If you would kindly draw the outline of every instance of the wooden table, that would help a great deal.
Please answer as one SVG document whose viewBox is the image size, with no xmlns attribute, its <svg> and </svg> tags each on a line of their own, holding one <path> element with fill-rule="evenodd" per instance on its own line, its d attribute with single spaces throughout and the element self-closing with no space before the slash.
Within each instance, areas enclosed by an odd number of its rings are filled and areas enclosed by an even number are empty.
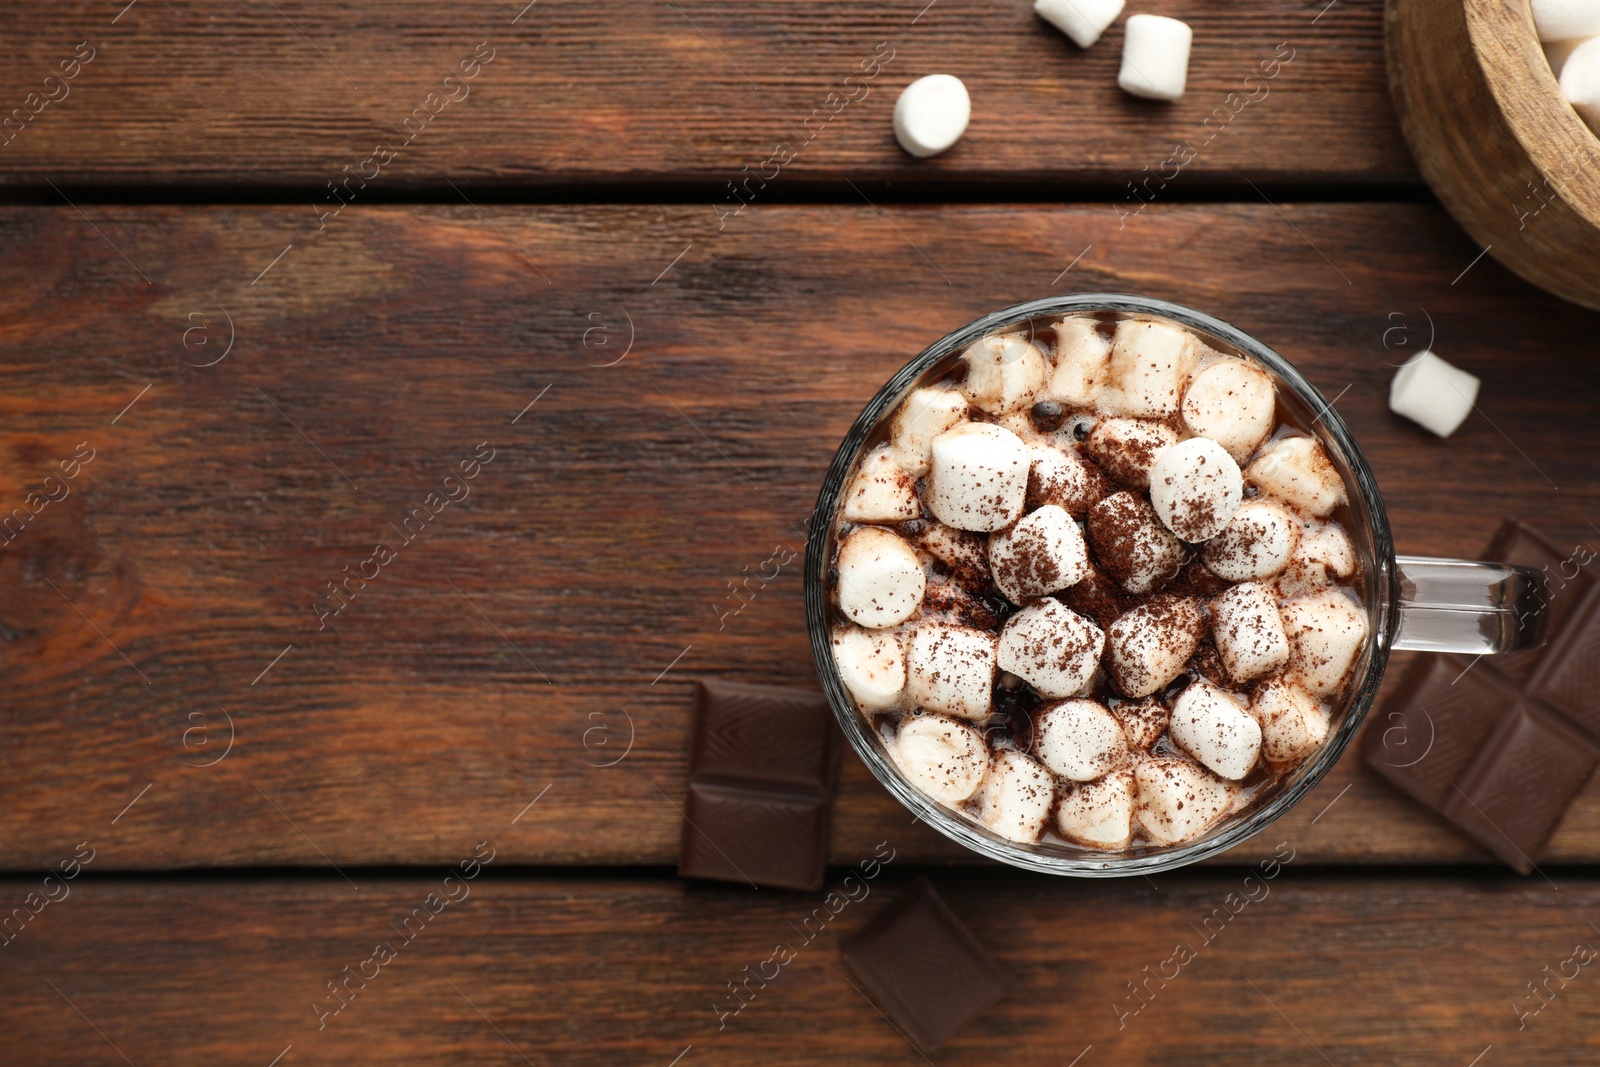
<svg viewBox="0 0 1600 1067">
<path fill-rule="evenodd" d="M 1120 290 L 1173 299 L 1218 313 L 1287 354 L 1325 391 L 1365 445 L 1405 553 L 1475 554 L 1507 513 L 1526 516 L 1563 542 L 1600 541 L 1597 318 L 1532 289 L 1483 256 L 1420 185 L 1387 105 L 1377 0 L 1154 0 L 1197 32 L 1188 96 L 1165 108 L 1127 99 L 1114 87 L 1119 34 L 1082 53 L 1015 0 L 621 3 L 114 3 L 15 4 L 1 66 L 7 106 L 0 215 L 0 502 L 15 519 L 0 550 L 0 787 L 3 908 L 32 908 L 0 948 L 6 1062 L 64 1064 L 918 1063 L 920 1057 L 847 982 L 837 947 L 882 901 L 856 903 L 721 1030 L 712 1003 L 817 903 L 817 895 L 681 882 L 674 875 L 692 678 L 713 675 L 814 686 L 796 561 L 739 610 L 730 587 L 798 535 L 833 448 L 866 397 L 913 352 L 984 311 L 1051 292 Z M 1600 933 L 1600 784 L 1579 797 L 1536 875 L 1522 879 L 1378 780 L 1350 754 L 1299 809 L 1216 864 L 1154 879 L 1085 884 L 983 865 L 908 817 L 849 755 L 834 809 L 833 880 L 888 840 L 896 855 L 873 894 L 886 899 L 926 872 L 1019 984 L 933 1058 L 936 1063 L 1500 1064 L 1592 1061 L 1600 1044 L 1600 996 L 1581 973 L 1542 1007 L 1529 990 Z M 1428 342 L 1484 380 L 1480 414 L 1443 442 L 1386 411 L 1393 366 Z M 975 98 L 970 132 L 946 157 L 915 162 L 894 147 L 888 117 L 904 83 L 938 70 L 962 76 Z M 1171 983 L 1130 994 L 1279 843 L 1295 855 L 1267 898 L 1240 914 Z M 327 991 L 383 942 L 394 957 L 345 1002 Z M 372 568 L 376 543 L 401 546 L 346 600 L 329 585 Z"/>
</svg>

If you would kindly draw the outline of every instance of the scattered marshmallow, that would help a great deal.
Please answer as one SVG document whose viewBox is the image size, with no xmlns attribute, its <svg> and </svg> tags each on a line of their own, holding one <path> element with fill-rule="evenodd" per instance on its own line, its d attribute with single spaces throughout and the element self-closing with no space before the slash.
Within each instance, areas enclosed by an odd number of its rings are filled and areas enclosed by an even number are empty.
<svg viewBox="0 0 1600 1067">
<path fill-rule="evenodd" d="M 1155 757 L 1143 760 L 1135 767 L 1134 774 L 1138 798 L 1135 814 L 1140 824 L 1156 844 L 1177 844 L 1197 837 L 1220 819 L 1232 806 L 1238 787 L 1188 760 L 1174 757 Z"/>
<path fill-rule="evenodd" d="M 966 130 L 971 115 L 971 102 L 966 88 L 959 78 L 947 74 L 932 74 L 914 81 L 903 90 L 896 102 L 893 118 L 895 136 L 901 147 L 912 156 L 926 159 L 952 148 Z"/>
<path fill-rule="evenodd" d="M 1207 567 L 1218 576 L 1230 582 L 1257 581 L 1276 576 L 1287 566 L 1300 539 L 1302 523 L 1280 504 L 1268 499 L 1251 499 L 1243 502 L 1226 528 L 1202 547 L 1201 556 Z"/>
<path fill-rule="evenodd" d="M 1142 497 L 1126 490 L 1105 498 L 1091 508 L 1086 523 L 1089 540 L 1095 548 L 1095 555 L 1111 577 L 1130 593 L 1148 593 L 1160 581 L 1176 575 L 1185 561 L 1183 545 L 1161 522 L 1151 505 Z"/>
<path fill-rule="evenodd" d="M 1351 599 L 1338 589 L 1331 589 L 1321 593 L 1292 600 L 1283 607 L 1281 614 L 1291 647 L 1288 677 L 1316 698 L 1329 696 L 1339 689 L 1365 645 L 1368 630 L 1365 614 Z"/>
<path fill-rule="evenodd" d="M 932 523 L 921 533 L 918 543 L 927 553 L 946 567 L 953 578 L 970 591 L 983 592 L 992 580 L 988 558 L 987 539 L 980 535 L 956 529 L 941 523 Z"/>
<path fill-rule="evenodd" d="M 991 424 L 964 423 L 933 438 L 928 508 L 940 521 L 960 529 L 987 533 L 1008 526 L 1020 516 L 1025 503 L 1031 457 L 1024 443 L 1012 432 Z"/>
<path fill-rule="evenodd" d="M 1049 367 L 1041 351 L 1023 334 L 1014 333 L 984 336 L 963 351 L 961 358 L 968 368 L 959 388 L 973 405 L 993 415 L 1002 415 L 1017 411 L 1031 404 L 1044 387 L 1049 373 Z"/>
<path fill-rule="evenodd" d="M 1035 0 L 1034 9 L 1037 14 L 1062 32 L 1081 48 L 1087 49 L 1095 43 L 1122 11 L 1126 0 Z"/>
<path fill-rule="evenodd" d="M 1600 36 L 1600 6 L 1592 0 L 1532 0 L 1532 12 L 1539 39 L 1543 42 L 1552 42 Z"/>
<path fill-rule="evenodd" d="M 1231 680 L 1246 682 L 1277 670 L 1288 661 L 1289 645 L 1275 597 L 1267 586 L 1252 582 L 1244 582 L 1230 588 L 1212 601 L 1211 610 L 1214 639 L 1220 656 Z"/>
<path fill-rule="evenodd" d="M 1391 385 L 1389 404 L 1392 411 L 1416 422 L 1440 437 L 1447 437 L 1459 428 L 1473 408 L 1481 382 L 1476 376 L 1454 367 L 1428 350 L 1423 350 L 1404 364 L 1397 372 Z"/>
<path fill-rule="evenodd" d="M 937 715 L 914 716 L 903 723 L 889 751 L 894 762 L 913 785 L 939 802 L 951 806 L 970 798 L 982 784 L 988 766 L 988 750 L 982 735 L 970 725 Z"/>
<path fill-rule="evenodd" d="M 1257 687 L 1252 697 L 1251 711 L 1261 726 L 1263 743 L 1262 752 L 1268 760 L 1275 763 L 1298 761 L 1311 753 L 1326 739 L 1330 728 L 1329 716 L 1317 700 L 1298 686 L 1283 677 L 1267 679 Z"/>
<path fill-rule="evenodd" d="M 1236 781 L 1243 779 L 1254 767 L 1261 749 L 1262 733 L 1257 720 L 1249 714 L 1246 704 L 1236 695 L 1203 680 L 1196 680 L 1179 695 L 1172 709 L 1170 736 L 1175 744 L 1219 776 Z"/>
<path fill-rule="evenodd" d="M 1093 678 L 1103 652 L 1105 637 L 1100 628 L 1053 598 L 1046 598 L 1020 610 L 1005 622 L 998 641 L 997 662 L 999 669 L 1019 677 L 1046 699 L 1059 699 L 1079 695 Z"/>
<path fill-rule="evenodd" d="M 1089 407 L 1094 404 L 1108 376 L 1112 342 L 1098 327 L 1096 319 L 1083 316 L 1072 316 L 1064 319 L 1056 325 L 1056 363 L 1046 392 L 1050 398 L 1070 407 Z M 1122 0 L 1114 0 L 1120 8 Z"/>
<path fill-rule="evenodd" d="M 914 478 L 927 474 L 930 468 L 933 439 L 968 419 L 969 405 L 962 394 L 952 389 L 923 388 L 916 390 L 905 399 L 892 420 L 891 437 L 895 460 L 901 468 Z"/>
<path fill-rule="evenodd" d="M 1119 850 L 1127 847 L 1131 840 L 1135 797 L 1134 772 L 1130 769 L 1122 769 L 1108 774 L 1096 781 L 1075 783 L 1064 790 L 1057 811 L 1057 825 L 1062 835 L 1069 840 L 1100 849 Z"/>
<path fill-rule="evenodd" d="M 996 753 L 984 781 L 980 821 L 1000 836 L 1021 843 L 1036 842 L 1041 834 L 1054 800 L 1054 783 L 1048 772 L 1034 760 L 1015 751 L 1005 750 Z"/>
<path fill-rule="evenodd" d="M 1127 697 L 1145 697 L 1161 690 L 1181 674 L 1205 633 L 1205 622 L 1198 600 L 1191 598 L 1161 595 L 1152 597 L 1115 621 L 1107 631 L 1108 669 L 1118 692 Z"/>
<path fill-rule="evenodd" d="M 1101 394 L 1101 407 L 1108 412 L 1134 417 L 1167 418 L 1177 413 L 1186 384 L 1199 358 L 1198 340 L 1185 329 L 1160 321 L 1129 319 L 1117 323 L 1109 367 L 1109 385 Z M 1130 23 L 1137 19 L 1155 16 L 1134 16 Z"/>
<path fill-rule="evenodd" d="M 920 560 L 907 541 L 888 531 L 871 526 L 859 528 L 845 538 L 839 549 L 837 568 L 839 576 L 838 589 L 840 610 L 851 620 L 865 627 L 879 629 L 899 624 L 915 614 L 921 602 L 925 586 L 925 577 Z"/>
<path fill-rule="evenodd" d="M 1072 781 L 1089 781 L 1099 778 L 1127 762 L 1129 750 L 1119 722 L 1104 705 L 1092 700 L 1069 700 L 1040 709 L 1036 750 L 1043 763 L 1052 771 Z"/>
<path fill-rule="evenodd" d="M 1342 525 L 1330 522 L 1310 528 L 1303 533 L 1278 583 L 1280 595 L 1287 597 L 1306 592 L 1315 592 L 1353 576 L 1357 562 L 1354 548 Z"/>
<path fill-rule="evenodd" d="M 1119 701 L 1111 706 L 1112 713 L 1119 721 L 1131 750 L 1147 752 L 1168 728 L 1170 720 L 1170 711 L 1160 700 L 1153 696 L 1140 699 Z"/>
<path fill-rule="evenodd" d="M 1083 578 L 1088 569 L 1088 551 L 1078 524 L 1064 508 L 1047 505 L 1027 515 L 1009 529 L 990 535 L 989 556 L 995 583 L 1008 599 L 1017 604 L 1067 588 Z"/>
<path fill-rule="evenodd" d="M 1269 374 L 1249 361 L 1228 358 L 1211 363 L 1195 375 L 1184 396 L 1181 411 L 1184 424 L 1194 435 L 1215 440 L 1238 462 L 1243 462 L 1270 434 L 1276 418 L 1275 387 Z"/>
<path fill-rule="evenodd" d="M 1165 450 L 1177 444 L 1179 439 L 1175 431 L 1164 423 L 1132 418 L 1110 417 L 1099 420 L 1084 441 L 1085 450 L 1110 476 L 1125 485 L 1147 490 L 1150 486 L 1150 471 L 1157 457 Z"/>
<path fill-rule="evenodd" d="M 1346 501 L 1344 482 L 1319 440 L 1305 436 L 1283 437 L 1272 443 L 1250 464 L 1245 473 L 1247 478 L 1267 494 L 1316 517 L 1324 517 Z"/>
<path fill-rule="evenodd" d="M 1159 453 L 1149 472 L 1151 503 L 1161 521 L 1181 539 L 1191 542 L 1204 542 L 1221 532 L 1232 519 L 1242 501 L 1243 479 L 1237 463 L 1221 445 L 1205 437 L 1193 437 L 1178 443 Z"/>
<path fill-rule="evenodd" d="M 1554 76 L 1559 81 L 1566 63 L 1574 51 L 1587 41 L 1583 38 L 1548 42 L 1543 44 L 1543 50 L 1550 65 Z"/>
<path fill-rule="evenodd" d="M 932 710 L 970 719 L 986 719 L 990 712 L 991 695 L 996 669 L 996 638 L 994 634 L 970 628 L 943 624 L 921 625 L 912 637 L 908 660 L 908 689 L 914 704 Z"/>
<path fill-rule="evenodd" d="M 1192 36 L 1191 28 L 1181 21 L 1161 16 L 1141 14 L 1131 16 L 1126 22 L 1122 64 L 1117 83 L 1125 92 L 1138 97 L 1171 101 L 1179 99 L 1184 93 Z"/>
<path fill-rule="evenodd" d="M 1025 507 L 1031 510 L 1047 505 L 1059 506 L 1075 517 L 1085 515 L 1091 506 L 1114 491 L 1110 482 L 1098 468 L 1082 458 L 1074 448 L 1047 443 L 1036 443 L 1029 446 L 1031 462 Z"/>
<path fill-rule="evenodd" d="M 835 662 L 843 683 L 864 711 L 881 711 L 900 704 L 906 683 L 906 667 L 899 640 L 896 634 L 850 626 L 836 629 L 832 642 Z"/>
<path fill-rule="evenodd" d="M 912 479 L 895 462 L 892 448 L 885 446 L 874 450 L 863 461 L 845 499 L 843 517 L 846 522 L 875 522 L 894 523 L 917 518 L 921 514 Z"/>
</svg>

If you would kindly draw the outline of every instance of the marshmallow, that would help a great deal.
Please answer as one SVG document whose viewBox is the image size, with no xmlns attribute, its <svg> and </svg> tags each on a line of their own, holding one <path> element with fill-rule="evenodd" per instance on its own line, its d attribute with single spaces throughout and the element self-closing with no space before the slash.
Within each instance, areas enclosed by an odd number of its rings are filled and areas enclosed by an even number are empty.
<svg viewBox="0 0 1600 1067">
<path fill-rule="evenodd" d="M 1036 13 L 1071 39 L 1081 48 L 1090 48 L 1124 9 L 1124 0 L 1035 0 L 1034 9 Z"/>
<path fill-rule="evenodd" d="M 1046 505 L 1024 517 L 1010 529 L 990 535 L 989 557 L 996 586 L 1015 604 L 1066 588 L 1076 583 L 1087 573 L 1088 554 L 1081 530 L 1067 511 L 1055 505 Z"/>
<path fill-rule="evenodd" d="M 966 420 L 969 410 L 965 397 L 953 389 L 923 388 L 914 391 L 902 402 L 891 423 L 891 438 L 895 459 L 901 468 L 914 478 L 927 474 L 930 468 L 932 443 L 936 437 Z"/>
<path fill-rule="evenodd" d="M 1550 42 L 1593 37 L 1600 35 L 1600 5 L 1591 0 L 1531 0 L 1532 12 L 1539 40 L 1543 42 Z"/>
<path fill-rule="evenodd" d="M 1280 595 L 1288 597 L 1305 592 L 1314 592 L 1353 576 L 1357 563 L 1355 551 L 1342 526 L 1332 521 L 1307 529 L 1301 536 L 1299 544 L 1291 555 L 1287 567 L 1278 582 Z"/>
<path fill-rule="evenodd" d="M 1126 21 L 1122 64 L 1117 83 L 1125 92 L 1138 97 L 1171 101 L 1179 99 L 1184 93 L 1192 36 L 1191 28 L 1181 21 L 1161 16 L 1141 14 L 1132 16 Z"/>
<path fill-rule="evenodd" d="M 1197 599 L 1161 595 L 1150 598 L 1115 621 L 1107 631 L 1108 669 L 1119 694 L 1129 697 L 1145 697 L 1165 687 L 1184 671 L 1185 665 L 1196 650 L 1205 631 L 1204 617 Z"/>
<path fill-rule="evenodd" d="M 1301 522 L 1278 503 L 1265 499 L 1251 499 L 1243 502 L 1226 528 L 1202 547 L 1201 556 L 1206 566 L 1221 578 L 1231 582 L 1252 581 L 1273 577 L 1282 571 L 1290 560 L 1301 535 Z"/>
<path fill-rule="evenodd" d="M 872 451 L 864 460 L 846 496 L 842 517 L 848 522 L 877 522 L 894 523 L 917 518 L 921 512 L 912 480 L 894 461 L 892 449 L 886 446 Z"/>
<path fill-rule="evenodd" d="M 1100 628 L 1054 599 L 1046 598 L 1020 610 L 1006 621 L 998 640 L 997 661 L 999 669 L 1016 675 L 1047 700 L 1080 695 L 1091 680 L 1098 666 L 1104 647 L 1104 634 Z"/>
<path fill-rule="evenodd" d="M 1047 504 L 1062 507 L 1075 517 L 1085 515 L 1091 506 L 1112 492 L 1114 488 L 1097 467 L 1082 458 L 1074 448 L 1045 443 L 1037 443 L 1029 446 L 1031 462 L 1025 506 L 1031 511 Z"/>
<path fill-rule="evenodd" d="M 1047 388 L 1047 396 L 1067 406 L 1082 408 L 1093 406 L 1107 380 L 1112 344 L 1092 317 L 1075 316 L 1066 318 L 1055 326 L 1057 340 L 1055 366 Z M 1114 0 L 1120 8 L 1122 0 Z"/>
<path fill-rule="evenodd" d="M 1057 825 L 1062 835 L 1069 840 L 1100 849 L 1119 850 L 1127 847 L 1131 840 L 1135 795 L 1134 774 L 1130 768 L 1109 773 L 1097 781 L 1075 783 L 1065 788 L 1057 810 Z"/>
<path fill-rule="evenodd" d="M 1163 423 L 1137 419 L 1112 417 L 1099 420 L 1084 441 L 1084 449 L 1111 477 L 1128 486 L 1140 489 L 1150 488 L 1150 471 L 1157 457 L 1165 450 L 1177 444 L 1179 439 L 1175 431 Z"/>
<path fill-rule="evenodd" d="M 1326 697 L 1339 690 L 1356 659 L 1364 648 L 1368 631 L 1364 612 L 1339 589 L 1331 589 L 1321 593 L 1292 600 L 1282 608 L 1281 614 L 1291 649 L 1287 676 L 1314 697 Z"/>
<path fill-rule="evenodd" d="M 991 709 L 991 695 L 996 669 L 996 635 L 971 628 L 942 624 L 928 624 L 918 628 L 912 638 L 908 660 L 908 685 L 911 698 L 917 706 L 969 719 L 987 719 Z"/>
<path fill-rule="evenodd" d="M 1091 560 L 1088 572 L 1083 579 L 1060 594 L 1060 599 L 1078 613 L 1092 620 L 1103 629 L 1107 627 L 1125 612 L 1129 606 L 1127 597 L 1123 590 Z"/>
<path fill-rule="evenodd" d="M 1000 627 L 1001 620 L 994 607 L 954 579 L 935 576 L 928 580 L 922 604 L 922 618 L 952 623 L 981 630 L 994 631 Z"/>
<path fill-rule="evenodd" d="M 960 356 L 968 368 L 959 388 L 973 405 L 993 415 L 1016 412 L 1030 405 L 1044 387 L 1049 369 L 1042 353 L 1028 338 L 1019 333 L 986 336 L 969 346 Z"/>
<path fill-rule="evenodd" d="M 1236 695 L 1202 680 L 1196 680 L 1179 695 L 1172 708 L 1170 735 L 1175 744 L 1219 776 L 1236 781 L 1245 778 L 1255 765 L 1262 745 L 1262 731 L 1256 719 L 1249 714 L 1246 704 Z"/>
<path fill-rule="evenodd" d="M 958 141 L 968 125 L 971 111 L 970 96 L 961 80 L 949 74 L 932 74 L 914 81 L 904 89 L 897 100 L 893 115 L 893 126 L 896 139 L 905 151 L 918 158 L 927 158 L 946 151 Z"/>
<path fill-rule="evenodd" d="M 980 593 L 987 589 L 992 580 L 988 559 L 987 540 L 983 536 L 960 530 L 938 523 L 932 523 L 921 533 L 918 544 L 931 556 L 945 566 L 955 580 L 972 592 Z"/>
<path fill-rule="evenodd" d="M 1031 459 L 1028 450 L 1016 434 L 997 426 L 980 423 L 965 423 L 934 437 L 927 503 L 930 511 L 941 521 L 958 529 L 987 532 L 1004 528 L 1019 518 L 1024 507 Z"/>
<path fill-rule="evenodd" d="M 1200 355 L 1196 337 L 1180 327 L 1157 321 L 1127 319 L 1117 324 L 1109 367 L 1109 386 L 1102 392 L 1100 407 L 1110 413 L 1136 417 L 1167 418 L 1178 412 L 1182 394 Z M 1153 16 L 1134 16 L 1130 24 L 1136 19 Z"/>
<path fill-rule="evenodd" d="M 1325 516 L 1347 500 L 1343 480 L 1319 440 L 1304 436 L 1282 438 L 1270 444 L 1247 468 L 1245 476 L 1262 491 L 1313 516 Z"/>
<path fill-rule="evenodd" d="M 1270 434 L 1276 418 L 1275 388 L 1269 373 L 1245 360 L 1228 358 L 1211 363 L 1196 374 L 1184 396 L 1181 411 L 1184 424 L 1194 435 L 1215 440 L 1238 462 L 1243 462 Z"/>
<path fill-rule="evenodd" d="M 1245 682 L 1277 670 L 1288 661 L 1289 644 L 1274 596 L 1268 587 L 1257 583 L 1246 582 L 1234 586 L 1214 599 L 1211 605 L 1213 632 L 1217 649 L 1228 674 L 1234 681 Z"/>
<path fill-rule="evenodd" d="M 1138 798 L 1135 813 L 1140 824 L 1155 844 L 1176 844 L 1197 837 L 1229 811 L 1238 787 L 1188 760 L 1174 757 L 1153 757 L 1141 761 L 1133 770 Z"/>
<path fill-rule="evenodd" d="M 936 715 L 911 716 L 904 722 L 889 749 L 892 759 L 910 783 L 939 802 L 951 807 L 970 798 L 982 783 L 988 764 L 988 750 L 982 735 L 970 725 Z"/>
<path fill-rule="evenodd" d="M 1406 362 L 1397 372 L 1391 385 L 1389 403 L 1391 410 L 1418 423 L 1440 437 L 1447 437 L 1459 428 L 1473 409 L 1480 385 L 1478 378 L 1449 364 L 1428 350 L 1423 350 Z M 1600 50 L 1595 55 L 1600 60 Z"/>
<path fill-rule="evenodd" d="M 1131 750 L 1147 752 L 1168 729 L 1171 713 L 1160 700 L 1153 696 L 1136 700 L 1123 700 L 1111 705 L 1112 714 L 1117 717 Z"/>
<path fill-rule="evenodd" d="M 1576 49 L 1587 41 L 1583 38 L 1548 42 L 1543 44 L 1543 50 L 1550 65 L 1554 76 L 1559 81 L 1566 63 Z"/>
<path fill-rule="evenodd" d="M 1132 593 L 1148 593 L 1159 581 L 1176 575 L 1185 561 L 1182 543 L 1161 523 L 1150 503 L 1130 492 L 1122 491 L 1099 501 L 1089 512 L 1086 525 L 1090 542 L 1101 565 L 1123 588 Z"/>
<path fill-rule="evenodd" d="M 1015 751 L 1004 750 L 996 753 L 984 781 L 980 821 L 1000 836 L 1016 842 L 1029 843 L 1037 841 L 1047 820 L 1054 797 L 1054 783 L 1047 771 L 1035 761 Z"/>
<path fill-rule="evenodd" d="M 899 640 L 895 634 L 851 626 L 836 629 L 832 642 L 835 662 L 844 685 L 864 711 L 877 711 L 895 707 L 901 700 L 906 680 L 906 668 Z"/>
<path fill-rule="evenodd" d="M 1040 708 L 1035 752 L 1051 771 L 1073 781 L 1089 781 L 1098 778 L 1128 762 L 1129 750 L 1119 722 L 1104 705 L 1092 700 L 1070 700 Z"/>
<path fill-rule="evenodd" d="M 1193 437 L 1178 443 L 1159 453 L 1149 472 L 1151 504 L 1164 525 L 1184 541 L 1203 542 L 1223 531 L 1236 512 L 1242 500 L 1243 480 L 1237 463 L 1219 443 L 1203 437 Z"/>
<path fill-rule="evenodd" d="M 1261 726 L 1263 755 L 1272 763 L 1295 762 L 1310 754 L 1326 739 L 1330 726 L 1329 716 L 1318 701 L 1298 686 L 1280 677 L 1265 680 L 1256 689 L 1252 698 L 1250 710 Z"/>
<path fill-rule="evenodd" d="M 901 538 L 883 528 L 860 527 L 845 538 L 839 549 L 837 567 L 839 577 L 838 590 L 840 610 L 853 621 L 865 627 L 879 629 L 899 624 L 916 613 L 924 593 L 925 577 L 921 563 L 912 547 Z"/>
<path fill-rule="evenodd" d="M 1591 128 L 1600 130 L 1600 38 L 1591 38 L 1574 50 L 1566 59 L 1559 80 L 1563 95 Z"/>
</svg>

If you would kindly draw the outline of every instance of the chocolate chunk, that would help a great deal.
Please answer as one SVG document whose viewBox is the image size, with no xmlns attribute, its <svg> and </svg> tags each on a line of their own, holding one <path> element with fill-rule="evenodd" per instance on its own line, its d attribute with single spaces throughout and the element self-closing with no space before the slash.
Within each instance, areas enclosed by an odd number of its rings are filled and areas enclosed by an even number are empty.
<svg viewBox="0 0 1600 1067">
<path fill-rule="evenodd" d="M 679 868 L 680 876 L 785 888 L 815 890 L 822 887 L 825 870 L 829 799 L 693 781 L 689 786 Z"/>
<path fill-rule="evenodd" d="M 1016 979 L 996 962 L 925 879 L 919 879 L 902 897 L 878 913 L 840 947 L 843 958 L 884 1014 L 924 1054 L 933 1052 L 972 1017 L 998 1000 Z"/>
</svg>

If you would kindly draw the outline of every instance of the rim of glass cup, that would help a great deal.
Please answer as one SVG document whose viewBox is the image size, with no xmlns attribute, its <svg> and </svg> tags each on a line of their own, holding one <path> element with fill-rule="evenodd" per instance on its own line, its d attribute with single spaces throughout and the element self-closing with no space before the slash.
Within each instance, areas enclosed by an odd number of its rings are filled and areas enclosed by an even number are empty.
<svg viewBox="0 0 1600 1067">
<path fill-rule="evenodd" d="M 940 833 L 983 856 L 1013 866 L 1051 874 L 1087 877 L 1146 875 L 1191 864 L 1228 850 L 1254 836 L 1297 804 L 1341 758 L 1376 697 L 1398 622 L 1400 587 L 1390 526 L 1376 481 L 1349 428 L 1325 396 L 1279 353 L 1227 322 L 1180 304 L 1129 294 L 1087 293 L 1023 302 L 988 314 L 941 338 L 903 366 L 869 401 L 844 437 L 823 481 L 807 539 L 804 586 L 808 632 L 819 677 L 836 718 L 851 746 L 876 777 L 903 805 Z M 1162 317 L 1213 337 L 1265 366 L 1317 414 L 1318 435 L 1358 498 L 1349 502 L 1365 528 L 1350 531 L 1363 562 L 1369 635 L 1341 723 L 1317 753 L 1303 761 L 1266 801 L 1226 818 L 1216 829 L 1194 841 L 1168 846 L 1145 846 L 1141 855 L 1046 852 L 1066 846 L 1047 843 L 1024 845 L 998 836 L 911 786 L 886 756 L 881 741 L 846 690 L 832 656 L 829 594 L 822 575 L 844 486 L 867 440 L 928 371 L 989 333 L 1047 315 L 1105 312 Z"/>
</svg>

